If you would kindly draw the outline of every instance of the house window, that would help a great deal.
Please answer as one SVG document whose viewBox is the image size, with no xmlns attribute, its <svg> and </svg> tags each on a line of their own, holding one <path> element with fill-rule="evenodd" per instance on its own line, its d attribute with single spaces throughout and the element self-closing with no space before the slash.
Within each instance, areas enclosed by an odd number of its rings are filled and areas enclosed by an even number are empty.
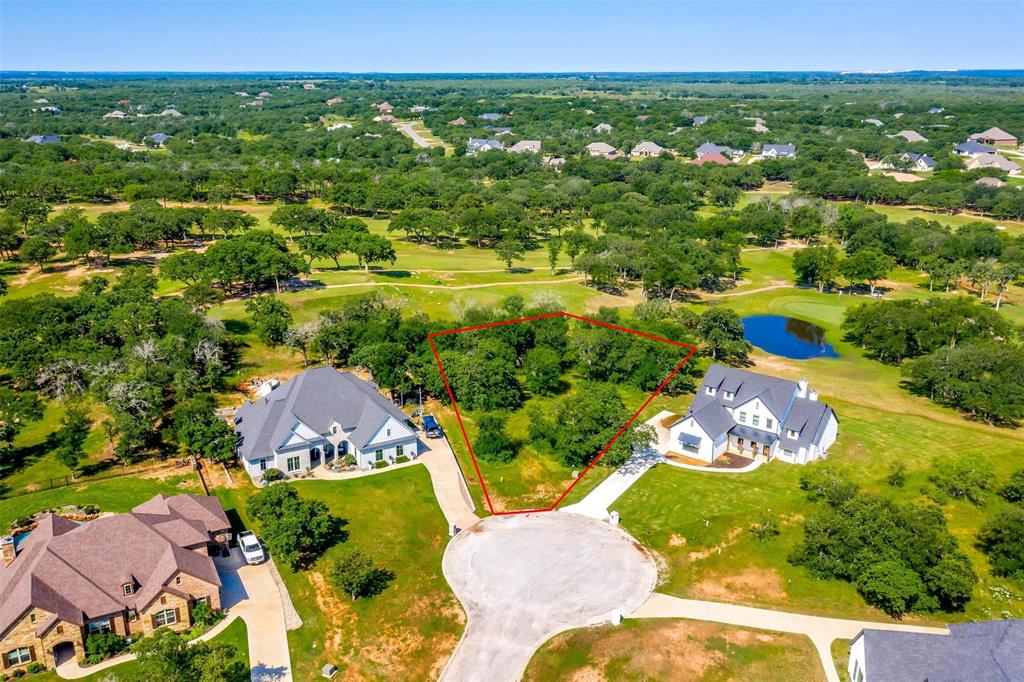
<svg viewBox="0 0 1024 682">
<path fill-rule="evenodd" d="M 766 428 L 769 429 L 773 429 L 774 423 L 772 418 L 766 418 Z"/>
<path fill-rule="evenodd" d="M 795 439 L 798 437 L 799 433 L 798 431 L 790 430 L 792 429 L 787 429 L 787 437 L 791 439 Z"/>
<path fill-rule="evenodd" d="M 160 604 L 163 605 L 167 604 L 166 600 L 166 596 L 161 596 L 160 600 Z"/>
<path fill-rule="evenodd" d="M 129 609 L 128 612 L 128 618 L 129 622 L 134 622 L 137 618 L 137 611 L 134 609 Z"/>
<path fill-rule="evenodd" d="M 288 472 L 293 472 L 299 470 L 300 466 L 300 458 L 301 457 L 297 456 L 287 458 L 286 463 L 286 468 Z"/>
<path fill-rule="evenodd" d="M 383 451 L 382 449 L 378 449 L 376 450 L 375 451 L 375 462 L 379 462 L 383 460 Z"/>
<path fill-rule="evenodd" d="M 131 583 L 127 583 L 122 586 L 123 595 L 128 596 L 134 594 L 134 585 Z"/>
<path fill-rule="evenodd" d="M 266 471 L 268 467 L 267 464 L 267 459 L 263 459 L 259 460 L 259 468 L 261 472 Z"/>
<path fill-rule="evenodd" d="M 61 636 L 64 632 L 63 626 L 61 625 L 60 625 L 56 627 L 56 633 Z"/>
<path fill-rule="evenodd" d="M 25 664 L 31 662 L 32 657 L 31 650 L 26 647 L 15 649 L 6 654 L 7 663 L 10 666 Z"/>
<path fill-rule="evenodd" d="M 161 627 L 177 623 L 177 614 L 175 609 L 167 609 L 156 612 L 154 615 L 154 623 L 155 627 Z"/>
<path fill-rule="evenodd" d="M 400 457 L 403 456 L 404 450 L 404 449 L 403 445 L 398 444 L 400 445 L 396 445 L 395 451 L 396 457 Z"/>
<path fill-rule="evenodd" d="M 181 585 L 181 577 L 180 575 L 175 577 L 175 584 L 177 585 Z"/>
<path fill-rule="evenodd" d="M 741 411 L 740 413 L 739 411 L 739 421 L 742 423 L 746 423 L 747 416 L 746 412 Z"/>
<path fill-rule="evenodd" d="M 34 613 L 30 614 L 30 622 L 34 624 L 35 622 L 36 624 L 36 615 L 37 614 Z"/>
<path fill-rule="evenodd" d="M 332 434 L 337 434 L 338 430 L 336 425 L 333 425 L 331 430 Z"/>
<path fill-rule="evenodd" d="M 391 436 L 391 429 L 389 428 L 387 429 L 386 430 L 386 436 L 389 437 Z"/>
<path fill-rule="evenodd" d="M 109 618 L 104 620 L 100 620 L 89 622 L 87 625 L 87 630 L 88 634 L 108 633 L 112 631 L 111 622 Z"/>
<path fill-rule="evenodd" d="M 708 395 L 715 395 L 716 388 L 709 386 L 705 388 L 707 396 Z"/>
<path fill-rule="evenodd" d="M 753 415 L 752 418 L 752 425 L 755 426 L 759 426 L 760 422 L 760 418 L 759 415 Z"/>
<path fill-rule="evenodd" d="M 733 400 L 734 396 L 734 393 L 726 391 L 723 391 L 723 396 L 725 400 Z"/>
</svg>

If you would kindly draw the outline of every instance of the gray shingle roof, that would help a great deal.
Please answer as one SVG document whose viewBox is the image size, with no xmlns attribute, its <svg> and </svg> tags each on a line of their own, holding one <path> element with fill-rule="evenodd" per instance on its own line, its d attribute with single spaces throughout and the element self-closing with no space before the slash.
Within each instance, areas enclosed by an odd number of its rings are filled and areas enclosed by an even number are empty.
<svg viewBox="0 0 1024 682">
<path fill-rule="evenodd" d="M 902 680 L 908 682 L 970 681 L 975 682 L 1018 682 L 1024 678 L 1024 620 L 1014 619 L 949 625 L 950 636 L 865 629 L 862 634 L 865 647 L 865 666 L 868 680 Z"/>
<path fill-rule="evenodd" d="M 492 150 L 502 151 L 504 147 L 500 141 L 483 138 L 469 138 L 467 145 L 467 152 L 474 152 Z"/>
<path fill-rule="evenodd" d="M 769 151 L 773 151 L 780 156 L 794 156 L 796 153 L 796 148 L 794 144 L 767 144 L 763 146 L 762 154 Z"/>
<path fill-rule="evenodd" d="M 954 147 L 954 151 L 964 154 L 976 154 L 991 153 L 996 152 L 994 148 L 971 139 L 959 144 Z"/>
<path fill-rule="evenodd" d="M 336 422 L 344 429 L 355 429 L 348 437 L 357 447 L 362 448 L 390 416 L 404 423 L 409 418 L 376 390 L 376 386 L 348 372 L 341 372 L 331 367 L 317 367 L 305 371 L 281 386 L 262 399 L 243 405 L 236 414 L 236 431 L 241 438 L 239 453 L 247 460 L 268 456 L 284 443 L 298 424 L 303 424 L 319 434 L 329 434 L 331 425 Z"/>
</svg>

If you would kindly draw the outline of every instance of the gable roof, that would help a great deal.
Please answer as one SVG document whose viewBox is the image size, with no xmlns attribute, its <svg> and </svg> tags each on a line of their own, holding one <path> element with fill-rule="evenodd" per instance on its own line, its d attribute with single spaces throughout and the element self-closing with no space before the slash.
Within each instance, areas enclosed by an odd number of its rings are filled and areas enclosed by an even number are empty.
<svg viewBox="0 0 1024 682">
<path fill-rule="evenodd" d="M 692 118 L 692 124 L 695 126 L 700 125 L 708 121 L 708 116 L 704 115 L 697 115 Z"/>
<path fill-rule="evenodd" d="M 927 168 L 933 168 L 935 165 L 935 160 L 926 154 L 913 152 L 905 152 L 900 155 L 906 158 L 913 164 L 920 162 Z"/>
<path fill-rule="evenodd" d="M 974 154 L 991 153 L 996 150 L 992 147 L 978 142 L 974 139 L 970 139 L 955 146 L 954 151 L 964 154 Z"/>
<path fill-rule="evenodd" d="M 600 123 L 593 127 L 594 131 L 599 133 L 606 132 L 612 132 L 612 126 L 607 123 Z"/>
<path fill-rule="evenodd" d="M 910 142 L 928 142 L 927 138 L 913 130 L 903 130 L 893 135 L 889 135 L 890 138 L 901 137 Z"/>
<path fill-rule="evenodd" d="M 485 120 L 494 121 L 498 120 L 503 116 L 499 113 L 493 112 L 488 112 L 486 113 L 480 114 L 478 118 Z"/>
<path fill-rule="evenodd" d="M 608 154 L 616 151 L 616 148 L 609 144 L 604 142 L 593 142 L 586 145 L 587 152 Z"/>
<path fill-rule="evenodd" d="M 796 152 L 795 144 L 765 144 L 762 149 L 762 155 L 766 152 L 773 151 L 780 156 L 795 156 Z"/>
<path fill-rule="evenodd" d="M 655 155 L 661 154 L 666 149 L 655 143 L 650 141 L 642 141 L 632 148 L 630 153 L 633 154 L 645 153 Z"/>
<path fill-rule="evenodd" d="M 863 630 L 860 636 L 864 639 L 866 672 L 871 679 L 924 681 L 971 680 L 975 682 L 1010 682 L 1024 679 L 1024 619 L 1002 620 L 948 625 L 950 636 L 869 629 Z"/>
<path fill-rule="evenodd" d="M 703 153 L 699 158 L 692 161 L 693 164 L 700 165 L 708 163 L 713 163 L 723 165 L 730 165 L 731 161 L 720 153 L 718 152 Z"/>
<path fill-rule="evenodd" d="M 308 369 L 259 400 L 245 403 L 236 414 L 236 431 L 240 437 L 238 451 L 247 460 L 268 455 L 281 446 L 301 423 L 319 434 L 327 434 L 335 421 L 344 429 L 355 429 L 348 437 L 358 448 L 363 448 L 388 418 L 392 417 L 404 423 L 409 418 L 376 390 L 376 386 L 357 377 L 349 372 L 341 372 L 331 367 L 326 366 Z"/>
<path fill-rule="evenodd" d="M 522 140 L 517 142 L 507 149 L 507 151 L 515 153 L 526 152 L 539 152 L 541 148 L 541 141 L 537 140 Z"/>
<path fill-rule="evenodd" d="M 482 138 L 469 138 L 467 145 L 467 152 L 494 150 L 502 151 L 504 147 L 501 141 Z"/>
<path fill-rule="evenodd" d="M 998 154 L 992 153 L 984 153 L 976 156 L 967 162 L 966 166 L 968 169 L 983 168 L 995 168 L 1009 172 L 1019 171 L 1020 165 Z"/>
<path fill-rule="evenodd" d="M 709 142 L 705 142 L 696 148 L 695 153 L 698 156 L 709 153 L 719 153 L 723 154 L 732 151 L 728 146 L 722 146 Z"/>
<path fill-rule="evenodd" d="M 55 615 L 40 623 L 36 633 L 43 634 L 57 619 L 83 626 L 87 621 L 129 608 L 144 609 L 177 573 L 185 573 L 217 586 L 221 585 L 214 563 L 204 550 L 210 539 L 208 524 L 225 531 L 230 525 L 219 502 L 214 498 L 186 495 L 159 496 L 140 505 L 132 512 L 103 517 L 80 525 L 52 514 L 45 516 L 24 541 L 13 563 L 0 570 L 0 636 L 32 606 Z M 140 588 L 131 595 L 123 595 L 122 586 L 130 581 Z"/>
<path fill-rule="evenodd" d="M 61 143 L 61 138 L 54 135 L 32 135 L 23 141 L 38 144 L 57 143 Z"/>
<path fill-rule="evenodd" d="M 1001 140 L 1009 142 L 1011 141 L 1015 142 L 1017 137 L 997 127 L 992 127 L 982 132 L 970 135 L 970 139 L 974 140 L 981 139 Z"/>
</svg>

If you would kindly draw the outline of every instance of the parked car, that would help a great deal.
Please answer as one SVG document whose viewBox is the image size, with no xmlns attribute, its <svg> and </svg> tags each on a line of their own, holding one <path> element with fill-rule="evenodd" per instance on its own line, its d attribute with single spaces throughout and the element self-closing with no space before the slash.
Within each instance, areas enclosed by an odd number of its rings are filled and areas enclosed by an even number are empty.
<svg viewBox="0 0 1024 682">
<path fill-rule="evenodd" d="M 238 536 L 238 544 L 247 563 L 251 565 L 259 564 L 265 560 L 265 554 L 261 545 L 258 539 L 252 531 L 243 531 Z"/>
<path fill-rule="evenodd" d="M 425 415 L 423 418 L 423 428 L 425 433 L 428 438 L 439 438 L 444 436 L 444 433 L 439 423 L 433 415 Z"/>
</svg>

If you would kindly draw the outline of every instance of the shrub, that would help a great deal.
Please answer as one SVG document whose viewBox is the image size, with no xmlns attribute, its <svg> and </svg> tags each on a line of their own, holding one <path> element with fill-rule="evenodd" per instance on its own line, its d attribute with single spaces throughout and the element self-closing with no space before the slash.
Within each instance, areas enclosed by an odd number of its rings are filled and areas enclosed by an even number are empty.
<svg viewBox="0 0 1024 682">
<path fill-rule="evenodd" d="M 848 473 L 837 469 L 830 464 L 825 464 L 808 467 L 800 475 L 800 487 L 807 492 L 808 499 L 812 501 L 825 500 L 830 506 L 837 507 L 857 495 L 858 486 L 850 480 Z"/>
<path fill-rule="evenodd" d="M 12 531 L 31 525 L 33 522 L 33 518 L 29 516 L 21 516 L 14 519 L 10 524 L 10 530 Z"/>
<path fill-rule="evenodd" d="M 269 468 L 263 472 L 261 479 L 263 482 L 268 483 L 283 479 L 286 475 L 280 469 L 274 468 Z"/>
<path fill-rule="evenodd" d="M 957 458 L 942 457 L 934 459 L 929 479 L 933 483 L 936 501 L 942 502 L 948 497 L 955 499 L 966 499 L 975 504 L 983 504 L 982 492 L 991 489 L 994 483 L 994 474 L 990 464 L 986 461 L 972 456 L 961 456 Z"/>
<path fill-rule="evenodd" d="M 481 416 L 478 422 L 479 431 L 475 443 L 474 452 L 480 459 L 490 462 L 508 462 L 515 458 L 517 451 L 516 444 L 508 434 L 506 429 L 507 415 L 495 413 L 489 413 Z"/>
<path fill-rule="evenodd" d="M 889 560 L 874 564 L 866 569 L 857 579 L 857 588 L 867 602 L 880 608 L 892 617 L 899 617 L 913 609 L 918 599 L 924 591 L 924 584 L 916 572 L 897 560 Z"/>
<path fill-rule="evenodd" d="M 357 465 L 357 460 L 355 456 L 351 454 L 348 454 L 340 459 L 340 465 L 344 467 L 353 467 Z"/>
<path fill-rule="evenodd" d="M 999 491 L 1000 496 L 1012 503 L 1019 504 L 1024 504 L 1024 468 L 1014 471 L 1009 480 Z"/>
<path fill-rule="evenodd" d="M 395 462 L 396 464 L 401 463 L 405 463 L 409 461 L 409 457 L 405 455 L 401 455 L 401 456 L 396 457 Z"/>
<path fill-rule="evenodd" d="M 888 483 L 891 487 L 898 488 L 903 487 L 906 481 L 906 472 L 907 468 L 905 462 L 898 460 L 892 464 L 892 465 L 886 479 Z"/>
<path fill-rule="evenodd" d="M 1024 510 L 1016 507 L 1005 510 L 987 522 L 982 528 L 978 537 L 980 547 L 987 554 L 994 574 L 999 576 L 1008 577 L 1024 585 Z"/>
<path fill-rule="evenodd" d="M 384 591 L 390 582 L 395 578 L 395 574 L 390 570 L 377 566 L 370 557 L 358 550 L 352 550 L 338 559 L 331 567 L 329 575 L 332 583 L 339 589 L 350 595 L 353 601 L 360 597 L 367 597 L 374 596 Z"/>
<path fill-rule="evenodd" d="M 389 466 L 389 462 L 385 460 L 383 460 L 374 463 L 374 468 L 377 469 L 381 469 L 385 468 Z"/>
<path fill-rule="evenodd" d="M 98 663 L 106 659 L 119 654 L 127 648 L 127 643 L 124 637 L 112 632 L 106 633 L 95 633 L 88 636 L 85 643 L 86 655 L 86 662 L 90 664 Z"/>
<path fill-rule="evenodd" d="M 248 502 L 249 513 L 259 522 L 262 537 L 272 554 L 284 561 L 294 570 L 310 566 L 332 543 L 345 538 L 342 530 L 343 521 L 330 513 L 330 509 L 323 501 L 303 499 L 292 485 L 285 484 L 270 487 L 251 497 Z"/>
<path fill-rule="evenodd" d="M 762 515 L 758 522 L 751 526 L 750 531 L 758 539 L 763 541 L 779 535 L 780 531 L 777 523 L 770 517 L 766 515 Z"/>
<path fill-rule="evenodd" d="M 21 668 L 17 668 L 12 671 L 11 676 L 14 678 L 19 678 L 23 677 L 27 674 L 25 669 Z"/>
<path fill-rule="evenodd" d="M 35 661 L 26 666 L 26 671 L 31 674 L 39 673 L 45 670 L 45 666 L 41 662 Z"/>
<path fill-rule="evenodd" d="M 198 625 L 209 626 L 215 624 L 224 618 L 223 612 L 218 610 L 214 610 L 207 602 L 199 602 L 192 608 L 192 618 Z"/>
<path fill-rule="evenodd" d="M 81 507 L 82 512 L 87 515 L 92 515 L 100 513 L 100 509 L 97 505 L 88 504 Z"/>
</svg>

